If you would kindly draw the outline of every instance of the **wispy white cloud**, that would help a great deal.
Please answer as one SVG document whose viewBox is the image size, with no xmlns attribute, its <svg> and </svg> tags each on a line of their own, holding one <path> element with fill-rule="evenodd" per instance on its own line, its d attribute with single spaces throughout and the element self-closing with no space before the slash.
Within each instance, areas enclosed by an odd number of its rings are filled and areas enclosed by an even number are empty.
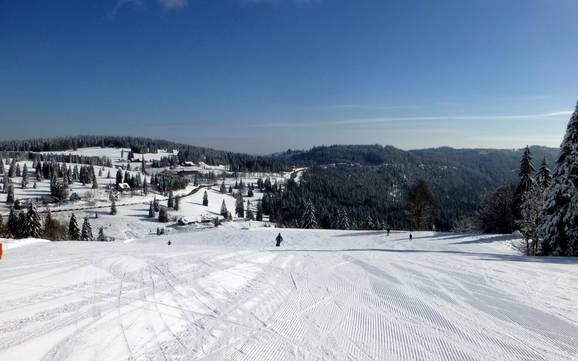
<svg viewBox="0 0 578 361">
<path fill-rule="evenodd" d="M 121 9 L 127 6 L 136 8 L 145 6 L 142 0 L 118 0 L 108 16 L 110 18 L 114 18 Z"/>
<path fill-rule="evenodd" d="M 532 114 L 514 115 L 469 115 L 461 116 L 457 115 L 441 116 L 426 116 L 404 117 L 388 117 L 360 118 L 340 120 L 301 122 L 273 122 L 259 123 L 237 124 L 231 124 L 227 126 L 241 128 L 300 128 L 323 127 L 349 125 L 379 124 L 384 123 L 412 121 L 430 121 L 457 120 L 472 121 L 477 120 L 481 121 L 486 120 L 514 120 L 537 119 L 552 118 L 568 116 L 573 113 L 569 111 L 559 111 L 556 112 Z"/>
<path fill-rule="evenodd" d="M 164 9 L 169 10 L 174 10 L 183 8 L 187 6 L 188 6 L 188 0 L 159 0 L 159 3 Z"/>
<path fill-rule="evenodd" d="M 312 109 L 321 110 L 394 110 L 398 109 L 402 110 L 413 109 L 419 109 L 421 106 L 413 105 L 391 105 L 369 104 L 337 104 L 333 105 L 330 105 L 313 107 Z"/>
</svg>

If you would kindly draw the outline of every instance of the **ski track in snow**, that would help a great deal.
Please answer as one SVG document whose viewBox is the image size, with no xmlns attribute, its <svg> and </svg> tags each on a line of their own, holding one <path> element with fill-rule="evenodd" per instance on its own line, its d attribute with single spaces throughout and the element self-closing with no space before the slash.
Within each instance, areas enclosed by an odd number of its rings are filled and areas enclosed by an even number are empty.
<svg viewBox="0 0 578 361">
<path fill-rule="evenodd" d="M 174 246 L 166 246 L 167 237 L 149 238 L 128 243 L 64 242 L 34 242 L 8 251 L 0 263 L 0 360 L 80 361 L 85 360 L 217 360 L 221 361 L 312 360 L 443 360 L 464 361 L 487 360 L 577 360 L 578 341 L 578 259 L 532 259 L 516 255 L 504 245 L 504 239 L 485 236 L 417 233 L 410 243 L 406 233 L 359 232 L 282 230 L 286 240 L 281 248 L 270 247 L 278 229 L 242 229 L 224 228 L 170 236 Z"/>
</svg>

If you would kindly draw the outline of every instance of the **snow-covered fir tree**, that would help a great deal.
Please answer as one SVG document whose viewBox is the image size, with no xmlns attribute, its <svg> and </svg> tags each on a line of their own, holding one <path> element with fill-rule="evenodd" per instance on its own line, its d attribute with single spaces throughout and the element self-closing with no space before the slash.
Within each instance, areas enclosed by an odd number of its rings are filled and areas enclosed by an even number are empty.
<svg viewBox="0 0 578 361">
<path fill-rule="evenodd" d="M 254 218 L 255 218 L 252 210 L 251 207 L 250 201 L 247 201 L 246 208 L 246 218 L 249 220 L 254 220 Z"/>
<path fill-rule="evenodd" d="M 154 205 L 152 201 L 149 204 L 148 216 L 152 218 L 153 216 L 154 218 L 155 214 Z"/>
<path fill-rule="evenodd" d="M 318 225 L 315 213 L 316 213 L 314 206 L 311 200 L 307 200 L 304 205 L 304 208 L 302 216 L 300 222 L 300 226 L 301 228 L 310 229 L 317 229 Z"/>
<path fill-rule="evenodd" d="M 244 202 L 242 194 L 240 192 L 237 194 L 236 201 L 235 212 L 237 216 L 237 217 L 244 218 L 245 214 L 244 206 Z"/>
<path fill-rule="evenodd" d="M 159 215 L 158 217 L 159 221 L 165 223 L 169 221 L 168 212 L 167 208 L 166 207 L 162 207 L 161 209 L 160 207 Z"/>
<path fill-rule="evenodd" d="M 524 251 L 527 256 L 534 255 L 538 252 L 538 244 L 541 239 L 541 231 L 543 220 L 544 188 L 537 182 L 530 186 L 530 189 L 525 192 L 522 197 L 522 202 L 520 210 L 521 219 L 516 222 L 525 240 Z"/>
<path fill-rule="evenodd" d="M 104 233 L 104 228 L 100 226 L 97 238 L 97 241 L 103 242 L 106 241 L 106 237 Z"/>
<path fill-rule="evenodd" d="M 116 215 L 117 213 L 116 201 L 113 199 L 111 203 L 110 214 L 112 215 Z"/>
<path fill-rule="evenodd" d="M 226 206 L 225 200 L 223 200 L 222 203 L 220 211 L 221 216 L 224 216 L 222 217 L 227 218 L 228 210 Z"/>
<path fill-rule="evenodd" d="M 69 223 L 68 231 L 68 235 L 69 239 L 74 240 L 79 240 L 81 235 L 79 227 L 75 216 L 74 213 L 71 216 Z"/>
<path fill-rule="evenodd" d="M 578 256 L 578 102 L 569 122 L 564 139 L 561 145 L 560 155 L 556 164 L 552 179 L 552 183 L 548 189 L 544 206 L 545 219 L 543 231 L 542 253 L 546 255 L 561 256 Z"/>
<path fill-rule="evenodd" d="M 207 191 L 204 191 L 203 199 L 202 203 L 203 201 L 203 206 L 208 206 L 209 202 L 208 195 Z"/>
<path fill-rule="evenodd" d="M 536 175 L 536 180 L 539 185 L 545 190 L 550 186 L 552 179 L 552 175 L 547 163 L 546 158 L 544 158 L 538 171 Z"/>
<path fill-rule="evenodd" d="M 40 216 L 34 202 L 30 202 L 28 210 L 26 216 L 26 237 L 41 238 L 43 231 Z"/>
<path fill-rule="evenodd" d="M 93 239 L 93 235 L 90 223 L 89 222 L 88 218 L 84 218 L 84 220 L 81 233 L 81 240 L 86 241 L 92 241 Z"/>
</svg>

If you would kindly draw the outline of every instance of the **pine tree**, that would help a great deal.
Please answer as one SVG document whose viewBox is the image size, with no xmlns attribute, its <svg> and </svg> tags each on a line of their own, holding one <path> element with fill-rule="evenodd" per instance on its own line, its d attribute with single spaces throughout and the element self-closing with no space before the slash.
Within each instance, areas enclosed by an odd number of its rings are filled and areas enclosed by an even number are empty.
<svg viewBox="0 0 578 361">
<path fill-rule="evenodd" d="M 313 204 L 310 199 L 305 202 L 303 213 L 301 218 L 300 225 L 301 228 L 310 229 L 317 229 L 318 225 L 317 220 L 315 214 L 316 212 Z"/>
<path fill-rule="evenodd" d="M 520 232 L 523 234 L 525 241 L 525 252 L 527 256 L 536 255 L 538 248 L 538 244 L 541 239 L 541 229 L 543 221 L 544 190 L 538 183 L 534 183 L 526 193 L 525 192 L 522 198 L 521 211 L 521 219 L 516 222 L 520 228 Z"/>
<path fill-rule="evenodd" d="M 28 211 L 26 215 L 26 236 L 34 238 L 42 238 L 42 226 L 40 216 L 34 203 L 32 201 L 29 205 Z"/>
<path fill-rule="evenodd" d="M 220 189 L 220 193 L 224 193 L 223 194 L 227 192 L 226 186 L 224 180 L 221 184 Z"/>
<path fill-rule="evenodd" d="M 225 200 L 223 200 L 222 203 L 220 213 L 224 218 L 227 218 L 228 210 L 226 206 Z"/>
<path fill-rule="evenodd" d="M 88 218 L 84 218 L 81 235 L 81 240 L 86 241 L 91 241 L 93 240 L 93 236 L 91 226 L 89 222 Z"/>
<path fill-rule="evenodd" d="M 155 211 L 153 202 L 151 201 L 149 205 L 148 216 L 152 218 L 153 217 L 155 216 Z"/>
<path fill-rule="evenodd" d="M 113 199 L 111 203 L 111 207 L 110 212 L 111 215 L 116 215 L 117 213 L 117 209 L 115 200 Z"/>
<path fill-rule="evenodd" d="M 108 170 L 107 173 L 107 177 L 105 178 L 110 179 L 111 177 L 110 170 Z"/>
<path fill-rule="evenodd" d="M 257 221 L 262 221 L 263 219 L 263 210 L 261 202 L 260 201 L 257 205 L 256 218 Z"/>
<path fill-rule="evenodd" d="M 578 102 L 576 108 L 570 119 L 553 175 L 551 184 L 546 195 L 546 200 L 544 205 L 545 219 L 543 229 L 542 253 L 546 255 L 563 256 L 578 256 Z"/>
<path fill-rule="evenodd" d="M 6 203 L 10 205 L 14 204 L 15 200 L 14 190 L 14 186 L 11 184 L 9 184 L 7 190 L 7 194 Z"/>
<path fill-rule="evenodd" d="M 106 237 L 104 233 L 104 228 L 100 226 L 97 238 L 97 241 L 103 242 L 106 241 Z"/>
<path fill-rule="evenodd" d="M 550 186 L 552 179 L 551 171 L 548 167 L 547 162 L 545 157 L 542 162 L 539 170 L 536 176 L 536 180 L 543 189 L 545 190 Z"/>
<path fill-rule="evenodd" d="M 250 201 L 247 201 L 246 208 L 246 218 L 249 220 L 254 220 L 254 215 L 252 209 L 251 211 L 251 206 Z"/>
<path fill-rule="evenodd" d="M 173 208 L 174 206 L 173 191 L 170 191 L 169 194 L 168 198 L 167 205 L 169 208 Z"/>
<path fill-rule="evenodd" d="M 45 219 L 43 233 L 43 237 L 46 239 L 54 240 L 55 232 L 55 224 L 51 214 L 50 209 L 48 209 Z"/>
<path fill-rule="evenodd" d="M 203 206 L 208 206 L 209 202 L 208 197 L 208 195 L 207 191 L 205 191 L 203 197 Z"/>
<path fill-rule="evenodd" d="M 521 215 L 521 207 L 523 195 L 531 188 L 534 182 L 533 176 L 535 171 L 534 165 L 533 165 L 531 152 L 529 147 L 526 146 L 521 160 L 519 172 L 520 181 L 516 190 L 515 197 L 515 202 L 514 215 L 515 219 L 520 219 Z"/>
<path fill-rule="evenodd" d="M 142 191 L 143 189 L 143 194 L 146 195 L 148 194 L 148 185 L 147 180 L 145 175 L 143 182 Z"/>
<path fill-rule="evenodd" d="M 18 238 L 23 238 L 28 237 L 26 216 L 24 212 L 22 210 L 18 215 L 18 222 L 17 231 L 16 233 Z"/>
<path fill-rule="evenodd" d="M 13 207 L 11 207 L 10 212 L 8 218 L 7 225 L 8 235 L 12 237 L 17 237 L 19 232 L 18 227 L 18 218 Z"/>
<path fill-rule="evenodd" d="M 68 232 L 69 239 L 74 240 L 79 240 L 81 235 L 75 215 L 74 216 L 74 212 L 71 216 L 69 223 Z"/>
<path fill-rule="evenodd" d="M 161 209 L 160 207 L 159 215 L 158 217 L 159 221 L 165 223 L 169 221 L 167 208 L 163 207 Z"/>
<path fill-rule="evenodd" d="M 239 192 L 237 195 L 236 199 L 236 203 L 235 212 L 237 216 L 238 217 L 243 218 L 244 216 L 244 202 L 242 194 Z"/>
<path fill-rule="evenodd" d="M 121 170 L 122 169 L 118 169 L 116 175 L 116 185 L 120 184 L 121 182 L 122 184 L 123 178 L 123 174 Z"/>
</svg>

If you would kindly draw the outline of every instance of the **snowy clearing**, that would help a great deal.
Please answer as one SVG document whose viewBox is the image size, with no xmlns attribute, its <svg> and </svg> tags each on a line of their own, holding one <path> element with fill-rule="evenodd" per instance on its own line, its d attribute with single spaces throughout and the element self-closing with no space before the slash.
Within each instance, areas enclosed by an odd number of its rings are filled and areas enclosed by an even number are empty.
<svg viewBox="0 0 578 361">
<path fill-rule="evenodd" d="M 32 243 L 6 250 L 0 264 L 0 360 L 401 360 L 572 360 L 578 353 L 578 259 L 529 258 L 515 255 L 506 236 L 467 236 L 455 234 L 416 233 L 411 243 L 404 232 L 387 237 L 381 232 L 281 230 L 285 239 L 281 248 L 272 247 L 277 228 L 244 228 L 242 224 L 229 224 L 221 228 L 137 240 L 130 243 L 64 242 Z"/>
</svg>

